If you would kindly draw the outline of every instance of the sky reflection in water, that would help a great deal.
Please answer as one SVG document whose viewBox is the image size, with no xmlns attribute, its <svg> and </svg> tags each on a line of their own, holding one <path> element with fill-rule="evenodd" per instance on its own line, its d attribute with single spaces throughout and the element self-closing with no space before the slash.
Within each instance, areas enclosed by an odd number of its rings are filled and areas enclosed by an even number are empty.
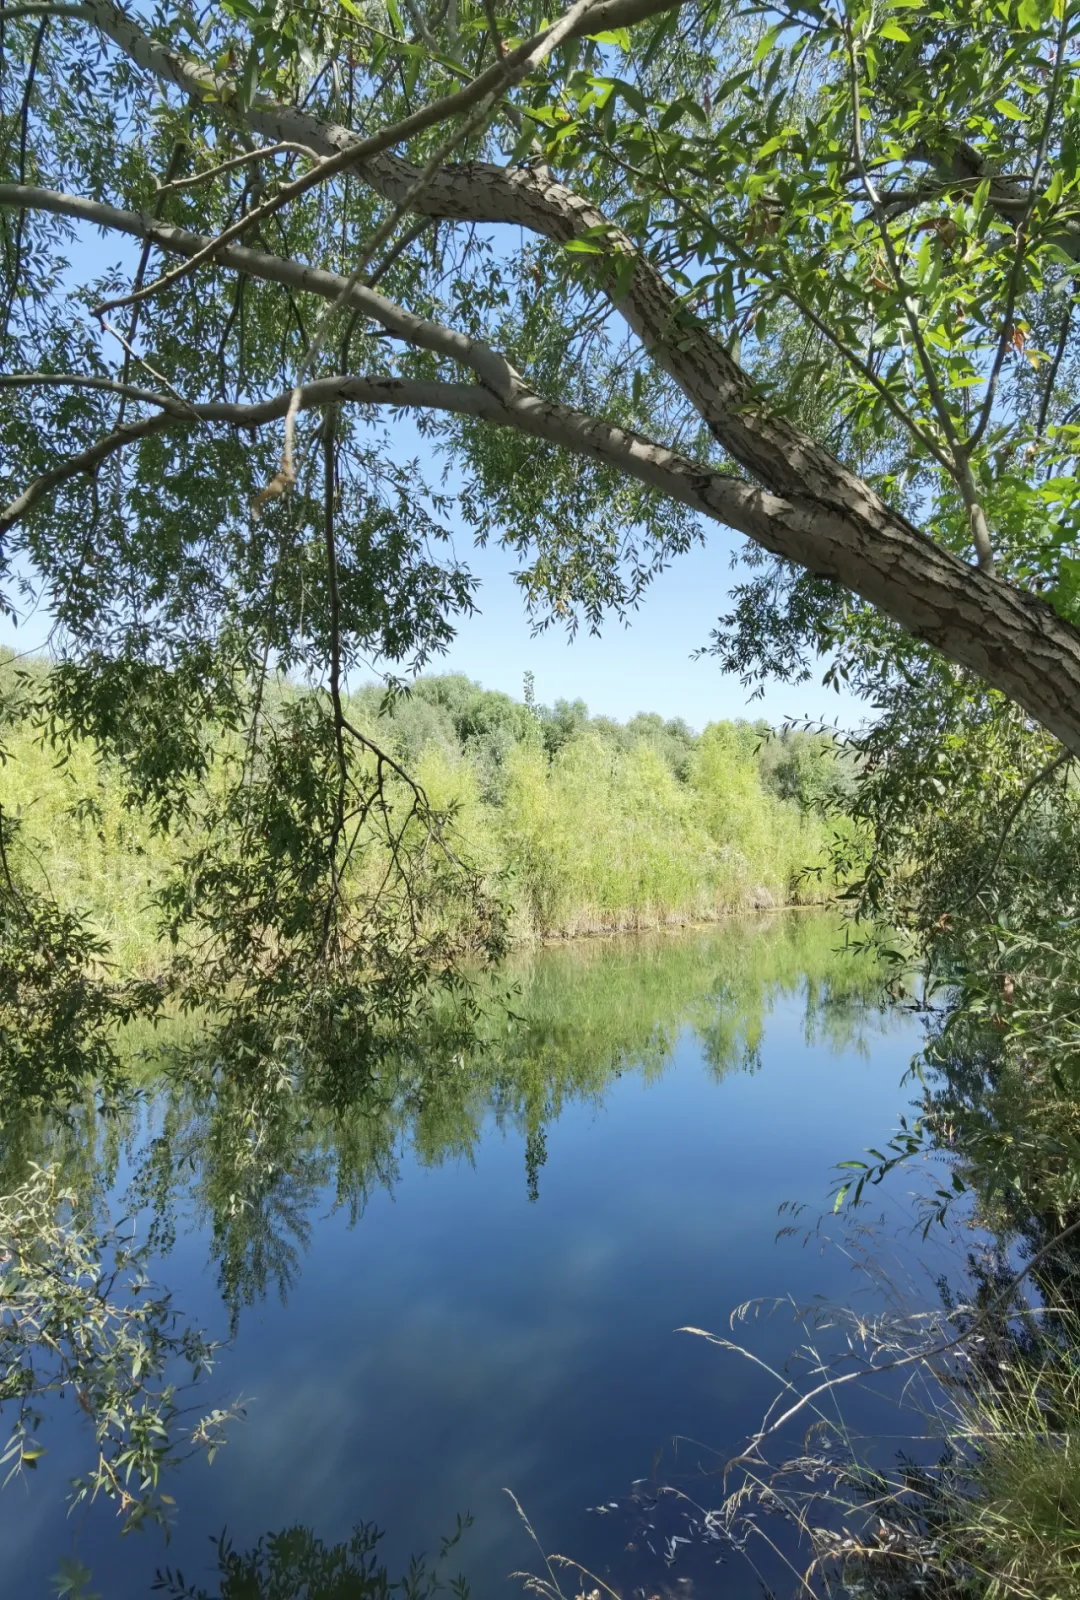
<svg viewBox="0 0 1080 1600">
<path fill-rule="evenodd" d="M 305 1205 L 311 1236 L 284 1304 L 274 1289 L 240 1311 L 237 1337 L 209 1383 L 214 1398 L 250 1397 L 248 1419 L 210 1468 L 197 1461 L 175 1475 L 178 1521 L 167 1553 L 155 1531 L 119 1541 L 109 1507 L 65 1516 L 64 1482 L 85 1464 L 88 1432 L 67 1412 L 42 1433 L 50 1452 L 28 1485 L 11 1484 L 0 1501 L 5 1595 L 46 1596 L 61 1556 L 75 1549 L 107 1600 L 142 1600 L 162 1560 L 205 1582 L 213 1563 L 209 1538 L 226 1526 L 238 1547 L 298 1520 L 330 1542 L 368 1518 L 382 1525 L 391 1569 L 438 1542 L 466 1510 L 477 1519 L 456 1554 L 478 1597 L 519 1592 L 507 1574 L 536 1560 L 503 1488 L 512 1487 L 548 1546 L 600 1564 L 613 1555 L 619 1533 L 585 1508 L 617 1498 L 664 1453 L 661 1470 L 691 1478 L 699 1464 L 715 1468 L 759 1420 L 776 1387 L 762 1371 L 675 1329 L 687 1325 L 726 1331 L 730 1310 L 754 1296 L 844 1300 L 873 1295 L 843 1252 L 795 1237 L 776 1241 L 781 1201 L 805 1201 L 809 1223 L 827 1208 L 832 1164 L 886 1138 L 911 1096 L 899 1083 L 919 1039 L 911 1018 L 879 1015 L 854 959 L 836 956 L 837 924 L 827 917 L 791 917 L 544 952 L 517 967 L 518 1009 L 531 1020 L 497 1041 L 498 1076 L 444 1119 L 419 1130 L 420 1157 L 404 1129 L 392 1188 L 375 1186 L 356 1225 L 326 1184 Z M 159 1270 L 185 1314 L 220 1335 L 228 1329 L 197 1172 L 189 1195 L 179 1194 L 177 1240 Z M 788 1313 L 744 1330 L 757 1355 L 779 1365 L 800 1337 Z M 525 1125 L 545 1107 L 546 1158 L 531 1202 L 525 1174 Z M 760 1593 L 748 1568 L 725 1566 L 718 1593 L 734 1597 Z M 711 1479 L 702 1496 L 715 1505 L 720 1489 Z M 139 1167 L 138 1139 L 124 1169 Z"/>
</svg>

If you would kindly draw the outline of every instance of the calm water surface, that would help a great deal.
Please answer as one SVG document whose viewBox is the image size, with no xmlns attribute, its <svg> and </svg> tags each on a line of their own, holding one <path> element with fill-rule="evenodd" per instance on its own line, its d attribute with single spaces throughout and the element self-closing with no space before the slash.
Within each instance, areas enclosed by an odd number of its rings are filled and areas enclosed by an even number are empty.
<svg viewBox="0 0 1080 1600">
<path fill-rule="evenodd" d="M 911 1096 L 899 1084 L 919 1037 L 910 1017 L 881 1014 L 857 958 L 835 954 L 841 938 L 831 918 L 795 915 L 670 936 L 602 941 L 544 952 L 515 967 L 517 1023 L 500 1026 L 486 1066 L 421 1106 L 361 1108 L 343 1123 L 300 1117 L 242 1226 L 215 1209 L 224 1145 L 213 1107 L 184 1107 L 151 1085 L 144 1119 L 110 1156 L 107 1140 L 98 1154 L 117 1216 L 135 1193 L 144 1197 L 151 1137 L 163 1134 L 155 1215 L 174 1229 L 156 1271 L 186 1315 L 218 1336 L 237 1331 L 199 1402 L 248 1397 L 248 1416 L 213 1465 L 193 1461 L 174 1475 L 177 1519 L 168 1551 L 156 1529 L 120 1540 L 109 1506 L 66 1515 L 65 1482 L 88 1464 L 92 1441 L 82 1419 L 61 1411 L 41 1433 L 49 1452 L 36 1475 L 0 1496 L 1 1593 L 45 1597 L 62 1554 L 78 1553 L 106 1600 L 148 1596 L 156 1567 L 166 1560 L 215 1594 L 211 1539 L 225 1527 L 238 1547 L 296 1521 L 335 1541 L 361 1520 L 378 1522 L 391 1569 L 437 1544 L 462 1512 L 476 1519 L 454 1555 L 478 1596 L 520 1593 L 508 1574 L 537 1560 L 503 1487 L 514 1490 L 546 1545 L 623 1576 L 625 1525 L 586 1509 L 625 1496 L 631 1480 L 654 1473 L 687 1480 L 718 1465 L 755 1426 L 777 1386 L 761 1369 L 675 1329 L 692 1326 L 726 1332 L 730 1310 L 755 1296 L 873 1302 L 874 1294 L 843 1251 L 795 1235 L 776 1240 L 782 1201 L 804 1202 L 804 1224 L 828 1212 L 832 1164 L 886 1138 Z M 779 1366 L 800 1336 L 788 1313 L 743 1330 L 757 1356 Z M 736 1559 L 716 1571 L 718 1595 L 759 1594 L 752 1572 Z M 718 1504 L 715 1479 L 701 1497 Z"/>
</svg>

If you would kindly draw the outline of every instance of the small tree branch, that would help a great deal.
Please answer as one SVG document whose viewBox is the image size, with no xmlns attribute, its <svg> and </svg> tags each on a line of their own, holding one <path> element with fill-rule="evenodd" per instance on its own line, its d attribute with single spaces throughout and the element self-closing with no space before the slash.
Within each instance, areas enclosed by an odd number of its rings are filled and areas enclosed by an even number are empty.
<svg viewBox="0 0 1080 1600">
<path fill-rule="evenodd" d="M 228 172 L 268 157 L 284 153 L 300 153 L 315 161 L 319 160 L 318 154 L 305 145 L 291 141 L 282 141 L 272 145 L 252 149 L 222 162 L 215 166 L 182 179 L 166 180 L 158 189 L 158 196 L 162 197 L 177 190 L 194 187 L 223 175 Z"/>
<path fill-rule="evenodd" d="M 247 276 L 279 284 L 287 289 L 350 305 L 405 342 L 432 351 L 469 368 L 498 395 L 509 396 L 522 379 L 506 358 L 479 340 L 411 313 L 375 290 L 357 282 L 350 287 L 342 275 L 242 246 L 230 245 L 221 251 L 217 262 Z M 150 240 L 161 249 L 190 257 L 199 253 L 207 242 L 205 237 L 137 213 L 125 212 L 96 201 L 27 186 L 0 184 L 0 206 L 31 207 L 89 222 L 100 227 Z"/>
<path fill-rule="evenodd" d="M 917 309 L 911 297 L 880 197 L 871 177 L 865 158 L 862 135 L 861 96 L 858 63 L 852 29 L 849 22 L 846 27 L 853 123 L 853 155 L 902 303 L 909 330 L 931 402 L 951 453 L 950 474 L 959 488 L 967 513 L 978 566 L 992 576 L 995 566 L 988 523 L 971 466 L 970 453 L 961 442 L 947 401 L 939 383 L 936 368 L 924 337 Z"/>
<path fill-rule="evenodd" d="M 8 891 L 21 909 L 25 911 L 25 901 L 16 883 L 9 866 L 6 847 L 5 830 L 6 826 L 2 804 L 0 804 L 0 870 L 6 883 Z"/>
<path fill-rule="evenodd" d="M 598 0 L 577 0 L 565 16 L 533 36 L 459 90 L 443 97 L 365 139 L 356 140 L 322 160 L 220 233 L 190 261 L 143 288 L 105 302 L 93 309 L 96 316 L 156 294 L 188 274 L 202 260 L 212 258 L 222 246 L 332 177 L 403 142 L 421 132 L 477 107 L 481 108 L 445 150 L 429 162 L 409 199 L 414 199 L 446 159 L 450 149 L 485 119 L 498 97 L 539 65 L 563 40 L 585 30 L 587 17 L 601 7 Z M 386 235 L 378 229 L 369 248 L 372 254 Z M 656 10 L 671 8 L 672 0 L 652 0 Z"/>
<path fill-rule="evenodd" d="M 496 57 L 498 59 L 506 53 L 506 48 L 502 39 L 497 17 L 495 0 L 484 0 L 484 11 L 488 24 Z"/>
<path fill-rule="evenodd" d="M 850 348 L 839 334 L 789 285 L 779 278 L 774 278 L 777 288 L 857 372 L 872 387 L 895 418 L 945 471 L 952 475 L 953 463 L 933 437 L 906 411 L 872 367 L 854 350 Z"/>
<path fill-rule="evenodd" d="M 790 510 L 752 486 L 716 472 L 642 436 L 535 395 L 524 387 L 507 402 L 483 386 L 381 377 L 368 378 L 339 376 L 311 381 L 298 392 L 300 412 L 342 403 L 449 412 L 511 427 L 597 460 L 619 465 L 629 475 L 703 513 L 746 530 L 767 504 Z M 0 513 L 0 536 L 8 531 L 56 488 L 78 476 L 95 472 L 102 462 L 133 444 L 169 430 L 203 424 L 222 424 L 246 428 L 265 426 L 286 418 L 297 391 L 289 389 L 263 402 L 248 404 L 218 401 L 195 404 L 179 403 L 171 396 L 156 396 L 160 415 L 123 425 L 40 476 Z"/>
<path fill-rule="evenodd" d="M 422 194 L 459 145 L 486 124 L 502 89 L 497 89 L 483 98 L 467 120 L 438 147 L 396 205 L 365 243 L 352 272 L 329 308 L 323 315 L 297 372 L 297 393 L 303 379 L 314 370 L 317 359 L 328 339 L 334 313 L 347 301 L 375 253 L 390 236 L 400 220 Z M 561 20 L 544 32 L 539 41 L 516 65 L 512 77 L 523 77 L 543 62 L 590 10 L 596 0 L 577 0 Z M 286 419 L 282 470 L 269 488 L 273 489 L 287 472 L 295 476 L 293 431 L 296 410 L 291 406 Z"/>
<path fill-rule="evenodd" d="M 154 217 L 160 216 L 163 203 L 164 192 L 180 170 L 186 147 L 184 141 L 180 140 L 173 147 L 166 170 L 164 186 L 159 187 L 154 204 Z M 137 304 L 133 309 L 128 328 L 122 376 L 123 384 L 129 383 L 132 356 L 132 348 L 137 337 L 140 309 Z M 143 246 L 135 278 L 135 287 L 140 288 L 143 282 L 150 257 L 151 243 L 148 239 Z M 126 408 L 125 397 L 121 397 L 116 422 L 117 427 L 125 421 Z"/>
<path fill-rule="evenodd" d="M 337 860 L 338 845 L 345 826 L 345 807 L 348 779 L 348 766 L 344 740 L 345 722 L 341 693 L 341 615 L 335 534 L 335 455 L 336 411 L 334 407 L 327 407 L 322 430 L 324 485 L 324 538 L 329 609 L 330 646 L 329 680 L 338 775 L 334 815 L 328 846 L 331 881 L 322 932 L 322 951 L 326 954 L 336 906 L 340 896 L 340 879 Z"/>
<path fill-rule="evenodd" d="M 4 22 L 25 19 L 35 19 L 52 17 L 90 22 L 94 20 L 88 7 L 79 4 L 51 3 L 45 0 L 41 3 L 21 4 L 0 7 L 0 16 Z"/>
<path fill-rule="evenodd" d="M 1056 54 L 1027 205 L 1023 216 L 1016 228 L 1014 249 L 1000 334 L 979 417 L 965 447 L 968 455 L 977 448 L 990 421 L 1000 376 L 1014 333 L 1014 319 L 1027 241 L 1027 233 L 1038 197 L 1039 186 L 1046 160 L 1063 68 L 1071 7 L 1062 0 L 1061 14 L 1056 41 Z"/>
<path fill-rule="evenodd" d="M 415 0 L 405 0 L 405 4 L 408 15 L 416 30 L 417 35 L 433 54 L 438 54 L 438 45 L 428 26 L 421 9 Z"/>
<path fill-rule="evenodd" d="M 32 388 L 69 387 L 88 388 L 118 395 L 137 402 L 158 406 L 184 416 L 188 415 L 186 408 L 174 395 L 165 395 L 102 376 L 56 373 L 23 372 L 23 373 L 0 374 L 0 388 Z"/>
<path fill-rule="evenodd" d="M 870 175 L 863 148 L 861 96 L 857 54 L 851 28 L 849 23 L 846 28 L 852 108 L 852 136 L 854 163 L 865 193 L 901 299 L 907 323 L 931 401 L 946 440 L 955 456 L 959 442 L 952 416 L 938 381 L 936 369 L 924 339 L 916 308 L 912 301 L 878 192 Z M 952 475 L 957 476 L 959 462 Z"/>
<path fill-rule="evenodd" d="M 48 25 L 48 17 L 41 21 L 31 53 L 20 111 L 19 164 L 19 183 L 24 182 L 28 136 L 30 102 L 38 64 Z M 13 310 L 18 290 L 22 264 L 22 241 L 26 213 L 20 213 L 17 221 L 13 252 L 10 286 L 5 303 L 2 327 L 0 331 L 0 343 L 6 344 Z"/>
<path fill-rule="evenodd" d="M 1062 324 L 1057 344 L 1042 389 L 1035 431 L 1036 439 L 1041 438 L 1045 430 L 1059 371 L 1067 346 L 1075 303 L 1075 298 L 1070 298 Z M 1075 296 L 1077 286 L 1074 280 L 1073 295 Z"/>
<path fill-rule="evenodd" d="M 1009 836 L 1034 790 L 1076 759 L 1072 752 L 1065 750 L 1034 774 L 1025 784 L 1007 815 L 999 836 L 992 858 L 980 875 L 974 887 L 960 902 L 952 914 L 962 910 L 975 899 L 996 871 Z"/>
</svg>

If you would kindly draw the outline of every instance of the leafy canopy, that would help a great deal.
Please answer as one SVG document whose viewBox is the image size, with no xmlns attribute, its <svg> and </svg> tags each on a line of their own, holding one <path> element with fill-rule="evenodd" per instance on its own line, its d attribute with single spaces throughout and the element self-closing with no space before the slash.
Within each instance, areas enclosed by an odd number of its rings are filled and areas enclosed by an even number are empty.
<svg viewBox="0 0 1080 1600">
<path fill-rule="evenodd" d="M 473 944 L 497 954 L 503 924 L 442 813 L 392 756 L 350 720 L 343 686 L 374 660 L 393 690 L 446 646 L 476 589 L 452 532 L 506 541 L 537 621 L 594 626 L 639 604 L 653 575 L 704 535 L 703 515 L 752 533 L 755 563 L 711 645 L 729 668 L 805 676 L 816 650 L 895 718 L 921 694 L 963 708 L 968 680 L 897 628 L 896 617 L 989 678 L 988 718 L 1007 717 L 1002 688 L 1030 708 L 1073 646 L 1048 609 L 1025 610 L 1052 643 L 1021 685 L 992 609 L 1016 584 L 1068 621 L 1080 614 L 1074 461 L 1080 435 L 1076 333 L 1078 18 L 1069 0 L 769 5 L 583 0 L 552 25 L 529 4 L 215 0 L 198 11 L 169 0 L 138 16 L 92 0 L 9 6 L 4 20 L 0 115 L 2 572 L 13 616 L 42 605 L 54 620 L 55 671 L 23 685 L 19 707 L 63 759 L 73 736 L 89 739 L 181 849 L 161 913 L 179 956 L 169 980 L 186 1004 L 218 1006 L 247 1053 L 379 1054 L 410 1025 L 434 972 L 455 991 L 463 948 L 444 912 L 451 894 L 475 903 Z M 53 1027 L 36 971 L 101 964 L 79 929 L 27 895 L 16 818 L 2 817 L 6 993 Z M 111 992 L 85 991 L 72 1016 L 109 1026 L 129 1002 Z M 921 573 L 945 573 L 956 605 L 921 621 Z M 1004 785 L 1020 790 L 1044 745 L 1037 736 Z M 915 735 L 922 771 L 941 728 Z M 963 633 L 966 585 L 978 642 Z"/>
</svg>

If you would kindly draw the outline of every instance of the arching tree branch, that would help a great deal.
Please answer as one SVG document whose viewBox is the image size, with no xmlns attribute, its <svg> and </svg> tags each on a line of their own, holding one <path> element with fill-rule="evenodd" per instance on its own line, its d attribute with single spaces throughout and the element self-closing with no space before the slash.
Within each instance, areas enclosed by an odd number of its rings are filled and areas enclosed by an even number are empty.
<svg viewBox="0 0 1080 1600">
<path fill-rule="evenodd" d="M 787 424 L 771 418 L 749 393 L 749 382 L 721 348 L 717 373 L 728 394 L 736 383 L 743 398 L 732 418 L 741 438 L 751 438 L 763 491 L 723 475 L 648 441 L 534 394 L 504 358 L 478 342 L 406 311 L 358 284 L 351 291 L 374 317 L 401 337 L 472 368 L 484 386 L 426 384 L 394 379 L 330 379 L 304 385 L 300 409 L 337 400 L 455 411 L 540 437 L 617 469 L 737 530 L 770 552 L 845 586 L 1011 698 L 1071 749 L 1080 753 L 1080 633 L 1037 597 L 970 567 L 894 513 L 860 479 Z M 2 184 L 0 205 L 32 206 L 146 238 L 185 253 L 201 245 L 201 236 L 78 197 Z M 175 410 L 113 434 L 89 449 L 69 471 L 58 468 L 25 491 L 0 519 L 0 533 L 65 478 L 86 470 L 131 441 L 182 422 Z M 221 264 L 329 298 L 337 297 L 345 280 L 336 274 L 229 245 Z M 705 331 L 685 333 L 670 360 L 682 370 L 688 391 L 716 401 L 717 387 L 709 382 L 716 343 Z M 255 424 L 285 418 L 289 401 L 282 395 L 255 407 L 193 406 L 190 420 Z M 559 205 L 585 205 L 549 179 L 534 174 L 525 176 L 560 193 Z M 662 281 L 650 268 L 634 273 L 647 299 Z"/>
<path fill-rule="evenodd" d="M 245 275 L 332 301 L 339 300 L 380 324 L 389 333 L 418 348 L 427 349 L 467 367 L 498 394 L 509 395 L 521 378 L 506 359 L 481 342 L 457 331 L 415 315 L 361 282 L 350 285 L 344 276 L 243 246 L 226 244 L 215 256 L 216 263 Z M 0 206 L 41 210 L 153 242 L 163 251 L 190 257 L 204 254 L 208 239 L 141 213 L 128 212 L 81 197 L 27 186 L 0 184 Z"/>
</svg>

